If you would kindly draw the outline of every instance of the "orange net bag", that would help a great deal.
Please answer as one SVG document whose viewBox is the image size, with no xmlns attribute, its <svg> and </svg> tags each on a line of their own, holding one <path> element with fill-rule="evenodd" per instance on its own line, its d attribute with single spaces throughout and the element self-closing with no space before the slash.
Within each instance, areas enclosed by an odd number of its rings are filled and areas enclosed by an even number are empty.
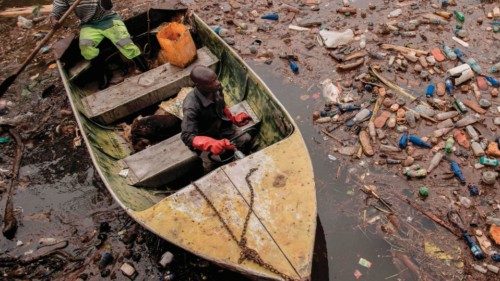
<svg viewBox="0 0 500 281">
<path fill-rule="evenodd" d="M 161 27 L 156 36 L 161 48 L 159 60 L 162 61 L 167 61 L 171 64 L 182 68 L 186 67 L 196 59 L 197 52 L 195 44 L 187 27 L 181 23 L 173 22 Z"/>
</svg>

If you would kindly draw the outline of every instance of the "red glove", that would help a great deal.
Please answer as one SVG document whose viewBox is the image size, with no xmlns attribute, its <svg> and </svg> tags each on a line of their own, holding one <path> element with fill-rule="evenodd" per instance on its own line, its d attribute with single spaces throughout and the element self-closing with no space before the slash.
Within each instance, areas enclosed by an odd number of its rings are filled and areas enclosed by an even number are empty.
<svg viewBox="0 0 500 281">
<path fill-rule="evenodd" d="M 210 137 L 204 136 L 197 136 L 193 138 L 192 146 L 196 149 L 203 151 L 210 151 L 212 154 L 217 155 L 221 154 L 223 151 L 228 150 L 233 150 L 235 149 L 234 145 L 230 143 L 229 139 L 225 139 L 217 140 Z"/>
<path fill-rule="evenodd" d="M 227 107 L 225 108 L 224 109 L 224 113 L 227 118 L 234 124 L 240 127 L 245 125 L 252 119 L 246 112 L 242 112 L 235 115 L 233 115 Z"/>
</svg>

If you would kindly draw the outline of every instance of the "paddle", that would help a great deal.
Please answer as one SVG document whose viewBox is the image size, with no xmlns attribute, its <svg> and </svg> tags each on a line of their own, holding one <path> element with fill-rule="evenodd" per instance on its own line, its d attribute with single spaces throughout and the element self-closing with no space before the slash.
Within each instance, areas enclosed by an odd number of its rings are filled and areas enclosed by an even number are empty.
<svg viewBox="0 0 500 281">
<path fill-rule="evenodd" d="M 26 67 L 31 61 L 39 51 L 51 38 L 64 21 L 82 0 L 76 0 L 68 9 L 62 17 L 61 17 L 57 23 L 52 29 L 43 39 L 37 46 L 33 51 L 25 60 L 15 73 L 4 80 L 0 86 L 0 98 L 7 90 L 13 83 L 19 75 Z"/>
</svg>

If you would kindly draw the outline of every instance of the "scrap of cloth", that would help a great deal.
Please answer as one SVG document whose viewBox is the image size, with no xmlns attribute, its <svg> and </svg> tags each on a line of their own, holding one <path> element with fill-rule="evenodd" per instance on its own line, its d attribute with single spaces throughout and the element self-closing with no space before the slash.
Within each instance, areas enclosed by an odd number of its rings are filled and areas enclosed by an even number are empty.
<svg viewBox="0 0 500 281">
<path fill-rule="evenodd" d="M 82 25 L 85 24 L 100 20 L 111 15 L 115 14 L 115 12 L 111 10 L 107 10 L 103 8 L 101 4 L 101 0 L 82 0 L 75 9 L 75 13 L 79 19 Z M 76 0 L 54 0 L 53 4 L 53 8 L 52 15 L 58 19 L 62 17 L 62 16 L 75 1 Z"/>
</svg>

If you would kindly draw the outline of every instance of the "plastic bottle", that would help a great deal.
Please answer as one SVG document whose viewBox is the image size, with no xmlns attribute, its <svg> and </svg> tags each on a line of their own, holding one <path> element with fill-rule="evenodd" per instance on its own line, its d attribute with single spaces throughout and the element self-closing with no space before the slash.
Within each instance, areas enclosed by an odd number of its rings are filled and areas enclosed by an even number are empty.
<svg viewBox="0 0 500 281">
<path fill-rule="evenodd" d="M 351 103 L 345 103 L 343 104 L 338 104 L 337 106 L 340 111 L 340 112 L 344 113 L 346 112 L 350 112 L 355 110 L 359 110 L 361 107 L 358 105 Z"/>
<path fill-rule="evenodd" d="M 458 11 L 454 11 L 453 14 L 454 12 L 455 18 L 456 18 L 458 22 L 463 23 L 464 23 L 465 20 L 465 16 L 462 12 Z"/>
<path fill-rule="evenodd" d="M 469 64 L 469 65 L 472 69 L 472 70 L 478 74 L 481 74 L 482 72 L 482 70 L 480 66 L 474 58 L 470 58 L 467 60 L 467 64 Z"/>
<path fill-rule="evenodd" d="M 487 81 L 491 86 L 496 88 L 500 87 L 500 83 L 496 78 L 489 76 L 485 76 L 485 77 Z"/>
<path fill-rule="evenodd" d="M 477 118 L 473 115 L 469 115 L 459 120 L 455 123 L 455 127 L 460 127 L 458 128 L 464 127 L 468 125 L 474 124 L 475 123 L 479 121 L 480 119 Z"/>
<path fill-rule="evenodd" d="M 412 110 L 408 110 L 407 112 L 406 110 L 405 117 L 406 121 L 411 128 L 414 128 L 416 125 L 416 119 L 415 114 Z"/>
<path fill-rule="evenodd" d="M 364 34 L 363 33 L 360 37 L 360 47 L 361 49 L 365 49 L 366 45 L 366 35 Z"/>
<path fill-rule="evenodd" d="M 351 127 L 356 124 L 366 120 L 367 119 L 371 116 L 371 112 L 370 110 L 365 108 L 357 113 L 354 117 L 346 122 L 346 126 Z"/>
<path fill-rule="evenodd" d="M 434 83 L 432 83 L 428 85 L 426 89 L 426 97 L 433 97 L 435 92 L 436 87 Z"/>
<path fill-rule="evenodd" d="M 497 62 L 495 65 L 491 66 L 489 70 L 488 71 L 488 72 L 494 74 L 492 73 L 496 73 L 500 71 L 500 62 Z"/>
<path fill-rule="evenodd" d="M 475 141 L 479 140 L 479 136 L 477 132 L 476 131 L 473 126 L 469 125 L 467 127 L 466 125 L 466 130 L 468 134 L 471 138 L 471 139 Z"/>
<path fill-rule="evenodd" d="M 452 151 L 453 147 L 453 146 L 455 142 L 453 138 L 453 137 L 450 136 L 447 140 L 446 140 L 444 149 L 446 153 L 447 154 L 451 154 L 453 150 Z"/>
<path fill-rule="evenodd" d="M 322 94 L 326 104 L 330 105 L 332 104 L 336 104 L 339 102 L 340 90 L 337 86 L 334 85 L 331 79 L 324 79 L 320 84 L 322 88 Z"/>
<path fill-rule="evenodd" d="M 456 161 L 450 160 L 450 168 L 454 175 L 458 178 L 461 183 L 465 183 L 465 178 L 461 170 L 459 165 Z"/>
<path fill-rule="evenodd" d="M 437 152 L 433 157 L 431 160 L 430 164 L 428 168 L 428 171 L 429 173 L 438 166 L 444 155 L 440 152 Z"/>
<path fill-rule="evenodd" d="M 265 15 L 261 16 L 261 19 L 274 20 L 278 20 L 279 18 L 279 17 L 278 13 L 274 12 L 270 12 L 272 13 L 263 14 Z"/>
<path fill-rule="evenodd" d="M 443 121 L 447 119 L 453 118 L 457 116 L 458 116 L 459 113 L 456 111 L 449 111 L 445 112 L 442 112 L 435 115 L 434 118 L 439 121 Z"/>
<path fill-rule="evenodd" d="M 466 197 L 460 196 L 459 199 L 461 205 L 466 208 L 471 208 L 469 207 L 473 204 L 472 203 L 470 199 Z"/>
<path fill-rule="evenodd" d="M 446 91 L 449 95 L 452 95 L 453 90 L 454 86 L 452 80 L 449 78 L 448 77 L 445 81 L 445 85 Z"/>
<path fill-rule="evenodd" d="M 411 178 L 421 178 L 426 177 L 427 173 L 427 170 L 422 168 L 415 170 L 406 170 L 404 174 L 408 177 Z"/>
<path fill-rule="evenodd" d="M 444 44 L 443 45 L 443 50 L 447 58 L 451 60 L 456 60 L 457 58 L 457 56 L 453 50 L 454 49 L 452 49 L 448 46 Z"/>
<path fill-rule="evenodd" d="M 481 156 L 485 155 L 484 149 L 481 146 L 478 142 L 474 141 L 471 142 L 471 147 L 475 156 Z"/>
<path fill-rule="evenodd" d="M 453 50 L 459 60 L 464 63 L 466 62 L 465 59 L 465 54 L 458 48 L 454 48 Z"/>
<path fill-rule="evenodd" d="M 468 112 L 468 108 L 463 104 L 463 102 L 455 98 L 453 103 L 456 108 L 459 112 L 463 114 Z"/>
<path fill-rule="evenodd" d="M 449 3 L 449 1 L 447 0 L 441 0 L 441 7 L 444 8 L 448 7 Z"/>
<path fill-rule="evenodd" d="M 477 244 L 472 236 L 465 231 L 463 231 L 462 236 L 463 234 L 463 237 L 470 249 L 473 255 L 476 259 L 481 260 L 485 258 L 485 256 L 478 244 Z"/>
<path fill-rule="evenodd" d="M 499 159 L 489 158 L 485 156 L 481 156 L 479 160 L 479 163 L 483 165 L 488 166 L 497 167 L 499 164 Z"/>
<path fill-rule="evenodd" d="M 404 132 L 399 139 L 398 145 L 400 149 L 404 149 L 406 148 L 408 143 L 409 137 L 407 132 Z"/>
<path fill-rule="evenodd" d="M 291 59 L 290 58 L 289 63 L 290 68 L 294 74 L 298 74 L 299 70 L 298 63 Z"/>
<path fill-rule="evenodd" d="M 432 145 L 424 141 L 419 137 L 415 135 L 410 135 L 409 134 L 408 141 L 415 145 L 419 147 L 426 148 L 431 148 L 432 146 Z"/>
</svg>

